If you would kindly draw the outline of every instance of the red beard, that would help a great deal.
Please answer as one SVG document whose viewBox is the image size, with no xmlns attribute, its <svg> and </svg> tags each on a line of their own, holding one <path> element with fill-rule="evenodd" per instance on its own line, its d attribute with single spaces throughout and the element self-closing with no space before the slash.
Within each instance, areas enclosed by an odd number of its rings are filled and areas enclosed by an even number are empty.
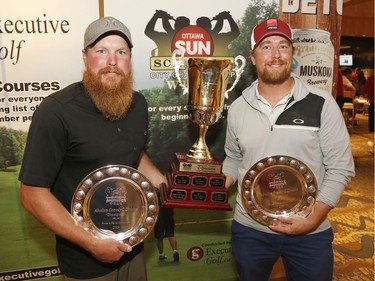
<svg viewBox="0 0 375 281">
<path fill-rule="evenodd" d="M 102 113 L 104 117 L 110 120 L 118 120 L 124 117 L 129 109 L 133 99 L 133 80 L 132 73 L 126 74 L 120 69 L 116 67 L 105 67 L 98 72 L 98 74 L 93 73 L 90 69 L 86 69 L 83 75 L 83 83 L 87 92 L 98 110 Z M 107 72 L 116 73 L 118 77 L 108 77 L 103 80 L 102 76 Z M 118 74 L 121 76 L 119 80 Z"/>
<path fill-rule="evenodd" d="M 285 61 L 281 60 L 274 60 L 270 62 L 268 62 L 266 67 L 262 72 L 258 72 L 258 77 L 264 82 L 271 84 L 278 84 L 284 82 L 290 78 L 291 68 Z M 281 64 L 283 67 L 279 69 L 271 69 L 271 64 Z"/>
</svg>

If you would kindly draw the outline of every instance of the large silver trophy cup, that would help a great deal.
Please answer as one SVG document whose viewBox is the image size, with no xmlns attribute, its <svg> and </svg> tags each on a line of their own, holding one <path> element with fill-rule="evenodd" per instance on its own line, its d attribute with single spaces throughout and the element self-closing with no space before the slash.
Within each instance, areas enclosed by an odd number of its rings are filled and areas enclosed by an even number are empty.
<svg viewBox="0 0 375 281">
<path fill-rule="evenodd" d="M 225 177 L 222 173 L 222 163 L 213 157 L 210 152 L 205 140 L 207 131 L 209 127 L 217 122 L 221 118 L 225 99 L 238 82 L 245 66 L 245 58 L 241 56 L 237 56 L 234 60 L 230 58 L 221 59 L 208 57 L 191 58 L 187 59 L 184 58 L 184 51 L 177 49 L 172 53 L 172 59 L 175 69 L 175 73 L 178 81 L 183 88 L 184 94 L 188 93 L 188 109 L 190 120 L 199 126 L 199 132 L 198 137 L 188 153 L 176 152 L 176 160 L 172 165 L 172 173 L 168 174 L 168 187 L 164 186 L 162 194 L 163 206 L 170 207 L 195 208 L 206 209 L 231 210 L 228 200 L 228 194 L 225 188 Z M 180 69 L 182 65 L 186 69 L 188 78 L 187 87 L 182 81 L 180 75 Z M 230 89 L 227 90 L 228 83 L 233 73 L 236 77 Z"/>
</svg>

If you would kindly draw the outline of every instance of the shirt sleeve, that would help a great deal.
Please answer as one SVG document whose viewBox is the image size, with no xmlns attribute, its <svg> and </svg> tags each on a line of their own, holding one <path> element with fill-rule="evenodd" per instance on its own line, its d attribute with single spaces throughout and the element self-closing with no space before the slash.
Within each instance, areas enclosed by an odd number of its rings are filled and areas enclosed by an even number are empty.
<svg viewBox="0 0 375 281">
<path fill-rule="evenodd" d="M 53 97 L 46 97 L 35 112 L 29 130 L 20 173 L 19 180 L 27 184 L 42 187 L 51 187 L 56 178 L 65 154 L 67 137 L 65 133 L 63 122 L 58 112 L 60 112 L 58 103 Z"/>
<path fill-rule="evenodd" d="M 319 134 L 319 138 L 323 160 L 322 174 L 324 172 L 323 180 L 318 192 L 317 201 L 320 201 L 332 207 L 335 207 L 344 190 L 349 184 L 351 179 L 355 174 L 354 162 L 351 147 L 350 138 L 341 112 L 334 100 L 332 96 L 329 96 L 324 105 L 322 115 L 322 126 Z"/>
<path fill-rule="evenodd" d="M 230 176 L 235 182 L 238 178 L 238 168 L 242 160 L 242 154 L 239 147 L 237 140 L 236 133 L 236 127 L 235 116 L 236 112 L 234 110 L 232 106 L 228 112 L 225 146 L 225 150 L 226 156 L 223 162 L 223 172 L 226 176 Z"/>
</svg>

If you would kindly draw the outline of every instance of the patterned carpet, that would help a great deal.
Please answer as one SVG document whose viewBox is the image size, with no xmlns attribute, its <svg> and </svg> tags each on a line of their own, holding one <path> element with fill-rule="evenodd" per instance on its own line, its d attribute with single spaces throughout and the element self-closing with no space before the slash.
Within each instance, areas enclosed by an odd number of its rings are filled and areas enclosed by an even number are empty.
<svg viewBox="0 0 375 281">
<path fill-rule="evenodd" d="M 331 222 L 335 233 L 334 246 L 335 257 L 334 280 L 344 281 L 369 280 L 374 280 L 374 154 L 370 152 L 368 141 L 374 141 L 374 134 L 368 133 L 367 122 L 367 116 L 358 113 L 356 117 L 358 123 L 354 128 L 351 138 L 352 149 L 356 167 L 356 175 L 344 193 L 338 204 L 337 208 L 332 211 L 329 216 Z"/>
</svg>

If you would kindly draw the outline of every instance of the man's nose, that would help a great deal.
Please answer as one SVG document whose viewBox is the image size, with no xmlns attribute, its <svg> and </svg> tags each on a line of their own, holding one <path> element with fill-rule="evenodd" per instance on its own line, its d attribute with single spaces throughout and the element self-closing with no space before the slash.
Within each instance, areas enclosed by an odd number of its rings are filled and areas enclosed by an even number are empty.
<svg viewBox="0 0 375 281">
<path fill-rule="evenodd" d="M 273 58 L 280 58 L 280 52 L 279 48 L 272 48 L 272 53 L 271 54 Z"/>
<path fill-rule="evenodd" d="M 114 66 L 117 65 L 117 58 L 116 54 L 112 53 L 114 54 L 109 54 L 108 59 L 108 65 Z"/>
</svg>

